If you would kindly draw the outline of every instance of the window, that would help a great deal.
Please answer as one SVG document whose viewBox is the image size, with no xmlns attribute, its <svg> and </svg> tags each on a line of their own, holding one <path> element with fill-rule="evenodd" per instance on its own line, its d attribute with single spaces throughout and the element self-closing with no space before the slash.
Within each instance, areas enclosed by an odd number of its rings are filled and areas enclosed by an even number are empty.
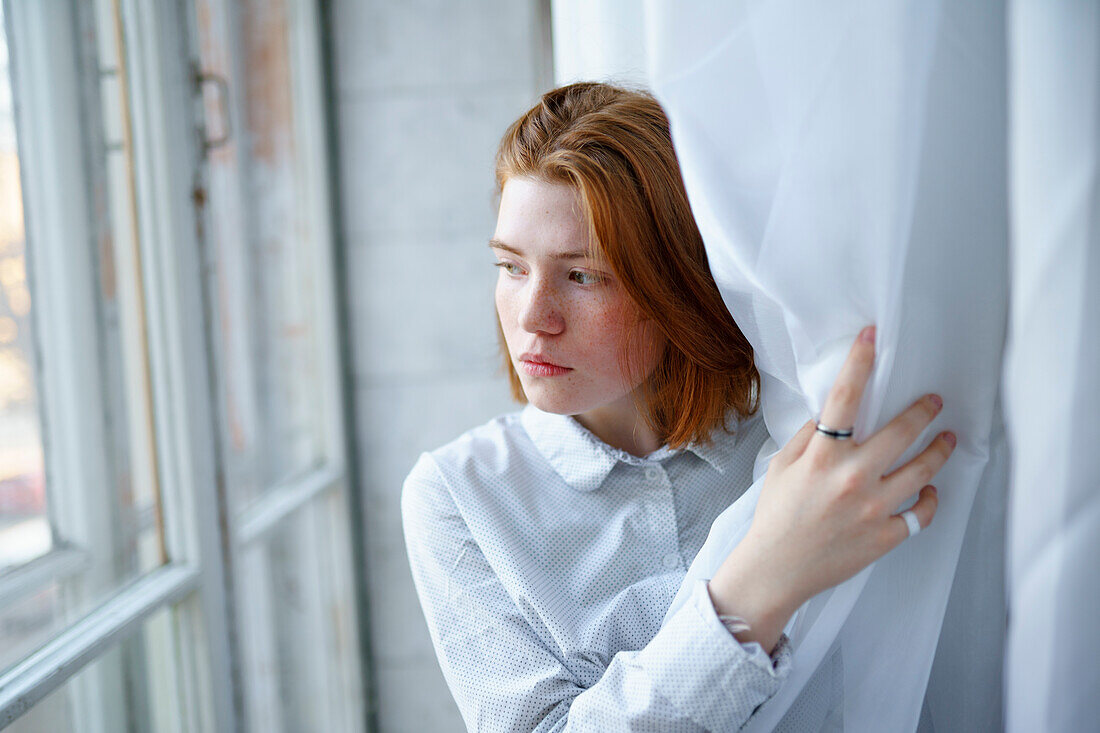
<svg viewBox="0 0 1100 733">
<path fill-rule="evenodd" d="M 0 58 L 0 727 L 14 719 L 16 731 L 46 720 L 74 730 L 359 730 L 364 723 L 346 447 L 340 378 L 317 7 L 312 0 L 200 0 L 177 4 L 114 0 L 70 3 L 4 0 Z"/>
</svg>

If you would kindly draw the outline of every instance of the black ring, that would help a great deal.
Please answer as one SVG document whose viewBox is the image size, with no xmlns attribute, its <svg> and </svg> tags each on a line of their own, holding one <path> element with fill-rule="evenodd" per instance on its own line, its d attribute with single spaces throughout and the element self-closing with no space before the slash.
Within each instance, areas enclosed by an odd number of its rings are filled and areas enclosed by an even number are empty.
<svg viewBox="0 0 1100 733">
<path fill-rule="evenodd" d="M 853 434 L 853 429 L 837 430 L 818 423 L 816 425 L 816 431 L 830 438 L 837 440 L 846 440 L 852 438 Z"/>
</svg>

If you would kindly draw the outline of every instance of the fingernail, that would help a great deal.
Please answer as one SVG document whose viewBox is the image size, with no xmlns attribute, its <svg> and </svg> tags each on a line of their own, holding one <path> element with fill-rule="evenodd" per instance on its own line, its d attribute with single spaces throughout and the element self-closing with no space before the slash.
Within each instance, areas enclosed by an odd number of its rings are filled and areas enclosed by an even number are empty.
<svg viewBox="0 0 1100 733">
<path fill-rule="evenodd" d="M 868 326 L 861 331 L 859 335 L 859 341 L 867 343 L 873 343 L 875 338 L 875 333 L 876 331 L 874 326 Z"/>
<path fill-rule="evenodd" d="M 942 409 L 943 405 L 943 401 L 941 397 L 934 394 L 929 396 L 929 400 L 934 404 L 937 410 Z"/>
<path fill-rule="evenodd" d="M 943 435 L 943 439 L 953 448 L 956 446 L 957 440 L 956 436 L 950 432 L 944 432 Z"/>
</svg>

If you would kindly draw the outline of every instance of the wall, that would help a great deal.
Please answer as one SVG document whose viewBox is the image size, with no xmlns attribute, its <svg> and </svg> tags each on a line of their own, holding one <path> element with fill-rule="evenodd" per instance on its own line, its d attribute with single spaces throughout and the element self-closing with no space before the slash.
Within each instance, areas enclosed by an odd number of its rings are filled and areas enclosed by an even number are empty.
<svg viewBox="0 0 1100 733">
<path fill-rule="evenodd" d="M 648 81 L 648 66 L 645 4 L 634 0 L 552 0 L 553 61 L 555 82 L 559 85 L 581 80 L 598 79 L 628 85 L 646 85 Z"/>
<path fill-rule="evenodd" d="M 462 723 L 438 666 L 408 571 L 399 511 L 400 484 L 419 454 L 502 412 L 515 409 L 500 371 L 491 302 L 495 271 L 487 244 L 494 225 L 492 158 L 503 129 L 552 84 L 548 1 L 471 0 L 465 3 L 334 0 L 330 15 L 334 58 L 342 240 L 346 246 L 355 404 L 371 608 L 370 628 L 381 731 L 462 730 Z"/>
</svg>

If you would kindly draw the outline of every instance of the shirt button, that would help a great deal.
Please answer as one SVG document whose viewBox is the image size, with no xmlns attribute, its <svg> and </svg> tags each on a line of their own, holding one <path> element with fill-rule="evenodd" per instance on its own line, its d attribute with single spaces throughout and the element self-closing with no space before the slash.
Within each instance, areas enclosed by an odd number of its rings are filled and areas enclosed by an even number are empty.
<svg viewBox="0 0 1100 733">
<path fill-rule="evenodd" d="M 670 570 L 676 568 L 680 565 L 680 556 L 676 553 L 670 553 L 665 555 L 662 562 L 665 568 Z"/>
<path fill-rule="evenodd" d="M 652 481 L 656 481 L 660 476 L 660 470 L 654 467 L 646 468 L 645 476 L 648 480 Z"/>
</svg>

